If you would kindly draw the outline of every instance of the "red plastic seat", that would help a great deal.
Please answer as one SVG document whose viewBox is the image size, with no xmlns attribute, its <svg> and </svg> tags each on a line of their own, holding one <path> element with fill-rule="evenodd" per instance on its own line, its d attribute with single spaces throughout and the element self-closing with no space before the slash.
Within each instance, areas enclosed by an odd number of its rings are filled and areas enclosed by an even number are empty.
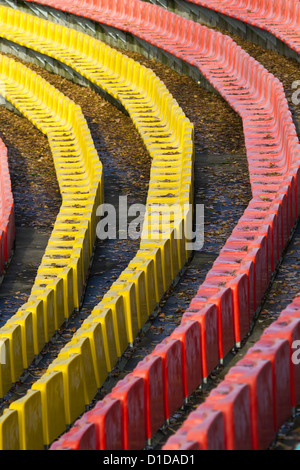
<svg viewBox="0 0 300 470">
<path fill-rule="evenodd" d="M 136 377 L 129 373 L 123 380 L 119 382 L 109 395 L 112 398 L 120 400 L 121 404 L 121 420 L 123 428 L 123 450 L 137 450 L 143 448 L 146 440 L 146 435 L 145 431 L 146 429 L 145 422 L 144 381 L 142 378 Z"/>
<path fill-rule="evenodd" d="M 63 435 L 59 441 L 51 447 L 51 450 L 66 450 L 64 449 L 73 450 L 97 450 L 96 443 L 96 432 L 94 424 L 83 420 L 78 420 L 66 435 Z"/>
<path fill-rule="evenodd" d="M 225 380 L 219 384 L 210 394 L 205 403 L 217 410 L 221 411 L 223 414 L 225 429 L 225 444 L 226 450 L 252 450 L 251 422 L 250 413 L 250 397 L 249 388 L 246 384 L 238 383 L 233 383 Z"/>
<path fill-rule="evenodd" d="M 218 317 L 216 305 L 200 305 L 199 309 L 197 309 L 197 304 L 192 302 L 188 310 L 187 309 L 182 318 L 182 323 L 189 321 L 196 321 L 199 326 L 199 330 L 201 349 L 202 368 L 203 380 L 206 381 L 211 372 L 217 367 L 219 360 L 218 337 Z"/>
<path fill-rule="evenodd" d="M 182 372 L 183 368 L 182 359 L 181 342 L 176 339 L 167 338 L 158 345 L 156 346 L 151 355 L 161 357 L 163 365 L 164 393 L 164 397 L 165 419 L 168 420 L 183 403 L 184 397 L 184 390 L 182 376 Z"/>
<path fill-rule="evenodd" d="M 240 347 L 242 341 L 249 331 L 250 327 L 250 304 L 248 282 L 248 278 L 246 274 L 238 273 L 234 274 L 233 276 L 218 272 L 216 268 L 212 268 L 209 272 L 205 280 L 205 285 L 208 287 L 218 287 L 222 286 L 230 288 L 232 292 L 234 327 L 234 335 L 236 347 Z"/>
<path fill-rule="evenodd" d="M 272 367 L 271 362 L 267 360 L 254 358 L 245 356 L 236 366 L 232 367 L 226 376 L 226 380 L 230 382 L 248 384 L 250 391 L 250 401 L 251 423 L 252 441 L 254 450 L 265 449 L 270 445 L 275 435 L 274 429 L 272 375 Z"/>
<path fill-rule="evenodd" d="M 221 412 L 204 403 L 196 411 L 191 413 L 187 421 L 183 425 L 179 432 L 169 438 L 167 442 L 162 448 L 162 450 L 173 450 L 175 445 L 179 451 L 188 447 L 199 448 L 199 450 L 225 450 L 224 418 Z"/>
<path fill-rule="evenodd" d="M 145 407 L 146 439 L 150 440 L 164 423 L 165 419 L 164 398 L 164 388 L 163 365 L 162 357 L 152 355 L 148 355 L 144 360 L 140 361 L 135 369 L 133 370 L 132 375 L 136 377 L 140 377 L 144 379 Z"/>
<path fill-rule="evenodd" d="M 231 287 L 212 287 L 204 281 L 193 300 L 199 308 L 203 305 L 208 303 L 216 305 L 218 317 L 218 335 L 219 357 L 221 364 L 225 357 L 234 346 L 235 342 L 234 335 L 233 306 L 233 299 Z"/>
<path fill-rule="evenodd" d="M 259 341 L 251 348 L 247 351 L 247 357 L 254 357 L 266 359 L 270 361 L 272 365 L 273 383 L 274 422 L 275 432 L 279 429 L 290 416 L 291 414 L 290 378 L 290 354 L 289 341 L 277 338 L 272 338 L 267 335 L 263 335 Z"/>
<path fill-rule="evenodd" d="M 182 374 L 184 397 L 188 398 L 193 392 L 202 382 L 202 368 L 201 345 L 199 327 L 198 323 L 195 321 L 186 321 L 174 330 L 170 336 L 173 339 L 177 339 L 181 342 L 182 358 Z"/>
<path fill-rule="evenodd" d="M 96 446 L 97 450 L 123 450 L 123 441 L 124 443 L 122 420 L 122 410 L 121 401 L 108 395 L 104 400 L 99 402 L 95 407 L 95 408 L 85 414 L 84 418 L 86 421 L 94 424 L 96 432 Z"/>
<path fill-rule="evenodd" d="M 220 253 L 219 257 L 216 260 L 213 265 L 213 269 L 217 272 L 227 274 L 225 273 L 234 274 L 239 273 L 246 274 L 248 281 L 249 302 L 250 308 L 250 323 L 252 320 L 257 307 L 256 296 L 257 298 L 256 289 L 256 281 L 255 272 L 254 268 L 255 266 L 253 261 L 246 258 L 241 258 L 240 255 L 231 253 Z"/>
<path fill-rule="evenodd" d="M 284 339 L 288 340 L 290 347 L 290 357 L 292 357 L 293 350 L 292 349 L 293 342 L 300 339 L 300 318 L 289 316 L 282 315 L 264 331 L 264 337 L 268 337 Z M 300 400 L 300 365 L 294 364 L 290 360 L 291 399 L 291 404 L 293 408 Z"/>
</svg>

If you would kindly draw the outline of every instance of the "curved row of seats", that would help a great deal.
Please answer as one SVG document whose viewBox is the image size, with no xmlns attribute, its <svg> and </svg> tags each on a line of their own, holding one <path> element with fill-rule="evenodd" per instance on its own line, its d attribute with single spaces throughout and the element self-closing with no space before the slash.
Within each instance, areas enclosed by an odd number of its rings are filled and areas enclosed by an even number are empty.
<svg viewBox="0 0 300 470">
<path fill-rule="evenodd" d="M 286 244 L 291 229 L 299 215 L 299 143 L 282 86 L 276 79 L 229 38 L 189 21 L 166 12 L 151 16 L 146 29 L 144 17 L 142 29 L 140 16 L 135 21 L 135 13 L 132 9 L 132 22 L 122 19 L 122 28 L 136 28 L 135 33 L 198 67 L 204 75 L 239 114 L 243 120 L 253 197 L 244 215 L 230 237 L 183 319 L 182 325 L 123 381 L 117 385 L 116 389 L 87 416 L 80 420 L 70 433 L 64 436 L 55 447 L 80 447 L 87 435 L 96 436 L 96 441 L 88 441 L 90 446 L 103 449 L 124 448 L 142 448 L 146 438 L 150 439 L 163 422 L 173 414 L 183 401 L 226 355 L 234 345 L 238 346 L 249 330 L 250 323 L 267 287 L 268 282 Z M 189 33 L 189 43 L 178 44 L 178 36 L 172 34 L 166 21 L 160 24 L 159 34 L 155 33 L 157 22 L 169 16 L 169 25 L 172 19 L 177 18 L 178 31 Z M 144 388 L 146 403 L 139 398 Z M 120 425 L 115 426 L 116 413 L 119 418 Z M 98 8 L 96 19 L 102 21 Z M 146 11 L 152 11 L 153 6 L 148 6 Z M 121 437 L 114 440 L 113 435 Z"/>
<path fill-rule="evenodd" d="M 300 400 L 300 362 L 299 358 L 300 334 L 300 293 L 294 300 L 264 332 L 259 340 L 248 351 L 244 358 L 231 368 L 225 378 L 210 394 L 203 404 L 191 413 L 178 432 L 169 439 L 163 448 L 165 450 L 229 450 L 266 449 L 272 442 L 275 434 L 290 416 L 291 410 Z"/>
<path fill-rule="evenodd" d="M 161 81 L 151 71 L 100 42 L 82 34 L 54 24 L 37 19 L 3 7 L 0 11 L 2 36 L 55 58 L 71 67 L 120 101 L 129 113 L 141 135 L 152 158 L 152 162 L 146 214 L 141 239 L 141 246 L 137 254 L 76 333 L 41 378 L 23 398 L 12 403 L 0 419 L 0 448 L 40 449 L 49 444 L 65 430 L 84 410 L 91 401 L 122 354 L 133 341 L 153 310 L 182 268 L 189 256 L 185 243 L 185 230 L 189 215 L 186 210 L 193 200 L 192 188 L 194 152 L 193 138 L 193 127 Z M 61 262 L 55 250 L 45 254 L 46 267 L 38 270 L 37 281 L 41 288 L 45 289 L 46 268 L 53 267 L 54 274 Z M 67 223 L 72 229 L 80 221 L 85 224 L 87 216 L 77 214 L 77 204 L 72 213 L 66 214 L 59 243 L 71 244 L 68 237 L 64 240 Z M 20 366 L 14 370 L 14 380 L 21 373 L 21 364 L 15 360 L 19 351 L 15 343 L 9 348 L 14 366 Z M 22 315 L 23 337 L 28 341 L 29 332 Z M 43 296 L 43 304 L 49 314 L 49 297 Z M 28 344 L 25 350 L 26 367 L 30 362 Z M 18 94 L 13 93 L 13 105 L 18 104 Z M 61 299 L 67 302 L 69 297 L 66 291 Z M 33 306 L 26 304 L 26 312 L 33 310 Z M 77 193 L 81 190 L 80 183 L 77 178 Z M 3 374 L 3 384 L 9 382 Z M 164 211 L 160 218 L 158 213 L 160 209 Z M 92 229 L 95 236 L 96 228 L 94 223 Z M 4 338 L 9 334 L 6 327 Z M 66 150 L 69 160 L 71 152 Z M 28 106 L 33 107 L 28 98 Z M 68 179 L 73 179 L 69 171 Z"/>
<path fill-rule="evenodd" d="M 84 282 L 87 277 L 96 234 L 96 209 L 103 201 L 103 171 L 87 125 L 80 108 L 35 73 L 22 65 L 1 55 L 0 62 L 0 73 L 3 96 L 38 128 L 47 135 L 53 156 L 62 198 L 62 205 L 59 212 L 28 301 L 7 322 L 0 330 L 0 338 L 6 349 L 6 362 L 0 365 L 0 392 L 1 398 L 41 351 L 44 346 L 80 303 Z"/>
<path fill-rule="evenodd" d="M 77 0 L 73 1 L 55 0 L 28 0 L 32 3 L 50 6 L 68 12 L 110 25 L 139 35 L 140 30 L 148 33 L 149 28 L 157 27 L 156 32 L 160 35 L 165 28 L 173 31 L 180 41 L 190 41 L 192 36 L 182 30 L 173 16 L 173 26 L 170 16 L 163 13 L 163 9 L 156 6 L 157 0 L 147 0 L 155 4 L 151 6 L 140 0 L 117 1 L 113 0 Z M 186 0 L 186 2 L 210 9 L 267 31 L 272 34 L 298 53 L 300 52 L 300 3 L 296 0 L 279 0 L 275 2 L 266 0 Z M 173 9 L 176 4 L 175 0 L 168 6 Z"/>
<path fill-rule="evenodd" d="M 300 362 L 299 358 L 300 336 L 300 294 L 264 332 L 260 339 L 235 366 L 231 368 L 223 381 L 211 392 L 209 396 L 188 418 L 177 432 L 169 439 L 162 449 L 175 451 L 192 450 L 251 450 L 266 449 L 271 443 L 280 428 L 290 416 L 291 410 L 300 400 Z M 51 446 L 51 450 L 126 449 L 138 444 L 142 445 L 142 437 L 138 437 L 138 430 L 143 433 L 143 425 L 148 435 L 161 423 L 164 410 L 164 401 L 159 394 L 165 393 L 161 370 L 165 367 L 161 348 L 140 363 L 133 373 L 120 383 L 111 394 L 74 424 L 72 429 Z M 189 321 L 184 323 L 186 328 L 179 328 L 168 344 L 172 344 L 167 361 L 174 361 L 176 357 L 176 338 L 184 342 L 184 351 L 187 363 L 192 360 L 190 354 L 197 354 L 196 343 L 192 336 L 193 322 Z M 175 383 L 174 376 L 176 372 L 172 371 L 168 375 L 173 379 L 166 384 L 180 389 L 180 381 Z M 120 421 L 130 420 L 124 436 L 124 425 Z M 174 400 L 169 391 L 169 404 L 174 405 Z M 133 420 L 130 413 L 140 412 Z M 144 381 L 145 399 L 141 398 L 143 390 Z M 191 381 L 191 370 L 186 377 Z M 147 410 L 142 417 L 143 406 Z M 194 366 L 199 366 L 194 358 Z M 177 371 L 186 370 L 181 362 L 182 369 Z M 180 359 L 180 346 L 177 355 Z M 194 347 L 189 344 L 192 339 Z"/>
<path fill-rule="evenodd" d="M 286 44 L 298 53 L 300 53 L 300 5 L 298 0 L 279 0 L 275 2 L 266 0 L 261 1 L 255 0 L 224 0 L 220 1 L 212 0 L 185 0 L 185 1 L 202 6 L 249 24 L 269 32 Z"/>
<path fill-rule="evenodd" d="M 2 140 L 0 138 L 0 207 L 1 205 L 0 216 L 0 275 L 2 274 L 4 269 L 11 257 L 13 249 L 15 238 L 14 202 L 12 192 L 10 175 L 8 163 L 7 150 Z"/>
</svg>

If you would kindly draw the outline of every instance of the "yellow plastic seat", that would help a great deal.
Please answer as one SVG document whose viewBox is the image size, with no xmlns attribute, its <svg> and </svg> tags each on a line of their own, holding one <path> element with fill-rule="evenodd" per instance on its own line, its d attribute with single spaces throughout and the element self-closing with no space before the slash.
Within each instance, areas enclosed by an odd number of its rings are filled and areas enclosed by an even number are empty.
<svg viewBox="0 0 300 470">
<path fill-rule="evenodd" d="M 103 337 L 103 341 L 105 354 L 107 369 L 108 372 L 110 372 L 116 364 L 118 359 L 118 356 L 115 338 L 115 334 L 113 314 L 112 309 L 109 308 L 105 309 L 97 308 L 97 307 L 93 309 L 91 316 L 89 316 L 87 325 L 90 327 L 90 323 L 100 324 L 101 326 Z M 82 327 L 87 328 L 84 323 L 80 329 L 80 334 L 86 334 L 86 331 L 82 330 Z"/>
<path fill-rule="evenodd" d="M 92 318 L 89 317 L 89 321 L 84 321 L 79 330 L 75 333 L 74 337 L 83 338 L 89 338 L 90 342 L 92 357 L 94 368 L 97 386 L 99 388 L 102 386 L 108 375 L 108 362 L 106 357 L 105 348 L 105 344 L 103 324 L 97 321 L 94 322 Z M 112 348 L 113 344 L 110 344 L 111 349 Z"/>
<path fill-rule="evenodd" d="M 68 344 L 61 350 L 60 354 L 69 354 L 76 353 L 80 355 L 82 359 L 83 364 L 84 386 L 84 394 L 85 404 L 88 405 L 92 401 L 96 394 L 98 389 L 96 379 L 96 373 L 92 359 L 91 342 L 89 337 L 74 336 Z"/>
<path fill-rule="evenodd" d="M 45 288 L 41 289 L 35 286 L 32 289 L 31 294 L 29 298 L 29 302 L 30 301 L 42 300 L 43 304 L 44 322 L 45 341 L 48 342 L 55 333 L 55 323 L 54 300 L 54 293 L 53 289 Z"/>
<path fill-rule="evenodd" d="M 123 353 L 124 353 L 128 346 L 128 341 L 126 327 L 125 306 L 123 297 L 119 294 L 110 290 L 103 298 L 100 304 L 96 306 L 97 311 L 99 308 L 104 309 L 111 309 L 113 317 L 114 333 L 115 340 L 116 344 L 116 348 L 118 357 L 121 357 Z"/>
<path fill-rule="evenodd" d="M 16 410 L 18 414 L 18 423 L 20 443 L 20 450 L 44 450 L 43 432 L 42 421 L 42 416 L 41 393 L 37 390 L 29 390 L 24 397 L 10 404 L 9 410 Z"/>
<path fill-rule="evenodd" d="M 128 267 L 133 269 L 137 271 L 142 271 L 145 276 L 146 298 L 146 306 L 147 316 L 145 312 L 143 319 L 145 323 L 147 321 L 147 317 L 149 317 L 154 310 L 157 304 L 156 296 L 155 281 L 155 263 L 153 259 L 147 259 L 143 258 L 143 254 L 139 253 L 139 257 L 134 258 L 129 264 Z M 141 321 L 141 328 L 143 325 L 143 321 Z"/>
<path fill-rule="evenodd" d="M 10 351 L 9 358 L 10 356 L 11 375 L 12 383 L 16 382 L 22 373 L 23 371 L 23 365 L 22 342 L 22 330 L 20 325 L 11 323 L 3 326 L 0 331 L 0 340 L 3 340 L 4 338 L 8 338 Z"/>
<path fill-rule="evenodd" d="M 70 355 L 61 353 L 58 358 L 53 361 L 49 366 L 48 371 L 61 371 L 63 375 L 64 399 L 65 412 L 66 424 L 70 426 L 85 409 L 84 379 L 83 363 L 81 355 L 76 353 Z"/>
<path fill-rule="evenodd" d="M 128 343 L 132 345 L 139 331 L 138 326 L 137 310 L 136 299 L 136 292 L 135 283 L 125 280 L 119 279 L 113 283 L 110 289 L 110 292 L 122 296 L 124 300 L 125 318 L 127 339 Z"/>
<path fill-rule="evenodd" d="M 11 371 L 10 348 L 10 342 L 9 338 L 4 337 L 0 337 L 0 393 L 3 398 L 9 390 L 11 386 L 12 382 Z"/>
<path fill-rule="evenodd" d="M 137 325 L 139 331 L 146 322 L 148 318 L 147 298 L 146 285 L 146 279 L 145 274 L 143 270 L 139 270 L 129 265 L 121 274 L 119 278 L 120 282 L 124 280 L 132 282 L 135 286 L 136 303 Z"/>
<path fill-rule="evenodd" d="M 10 409 L 5 409 L 2 416 L 0 418 L 0 450 L 13 451 L 20 450 L 19 425 L 18 420 L 18 411 Z"/>
<path fill-rule="evenodd" d="M 7 321 L 7 325 L 13 324 L 20 325 L 21 329 L 22 348 L 23 366 L 24 369 L 27 369 L 33 360 L 34 358 L 34 351 L 33 328 L 33 317 L 32 312 L 28 311 L 20 311 L 14 315 Z"/>
<path fill-rule="evenodd" d="M 44 288 L 52 289 L 54 293 L 54 318 L 55 330 L 57 330 L 61 327 L 65 320 L 64 309 L 64 286 L 63 279 L 61 278 L 48 279 L 43 276 L 37 274 L 35 281 L 35 285 L 37 289 Z"/>
<path fill-rule="evenodd" d="M 66 424 L 64 404 L 64 400 L 63 377 L 62 372 L 53 370 L 47 372 L 38 380 L 32 385 L 32 390 L 36 390 L 40 392 L 41 396 L 42 421 L 43 425 L 43 439 L 44 445 L 49 446 L 58 436 L 64 432 L 66 428 Z"/>
<path fill-rule="evenodd" d="M 43 300 L 38 300 L 34 301 L 30 300 L 24 304 L 20 307 L 19 312 L 29 312 L 32 314 L 33 332 L 33 344 L 34 354 L 37 355 L 40 353 L 44 346 L 46 341 L 45 338 L 44 313 L 44 309 Z"/>
</svg>

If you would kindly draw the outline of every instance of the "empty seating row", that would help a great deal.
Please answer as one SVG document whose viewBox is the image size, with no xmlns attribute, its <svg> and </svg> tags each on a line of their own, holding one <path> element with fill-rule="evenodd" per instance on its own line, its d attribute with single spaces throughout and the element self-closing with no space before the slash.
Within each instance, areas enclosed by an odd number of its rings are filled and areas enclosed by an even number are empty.
<svg viewBox="0 0 300 470">
<path fill-rule="evenodd" d="M 300 52 L 300 8 L 298 0 L 279 0 L 275 2 L 271 2 L 267 0 L 220 0 L 184 0 L 181 3 L 184 11 L 184 3 L 189 3 L 203 7 L 222 14 L 267 31 L 289 46 L 290 48 L 298 53 Z M 104 0 L 76 0 L 76 2 L 57 0 L 29 0 L 33 3 L 38 3 L 43 5 L 47 5 L 82 16 L 92 14 L 96 20 L 95 15 L 100 14 L 100 21 L 108 22 L 118 20 L 121 28 L 121 22 L 128 19 L 134 21 L 139 17 L 141 24 L 147 15 L 147 7 L 141 5 L 135 0 L 116 2 Z M 172 9 L 176 7 L 176 0 L 162 2 Z M 159 0 L 148 0 L 156 5 L 160 3 Z M 155 10 L 151 10 L 155 15 Z M 167 22 L 166 17 L 163 21 Z"/>
<path fill-rule="evenodd" d="M 166 30 L 171 31 L 181 41 L 189 41 L 193 38 L 188 32 L 181 29 L 179 20 L 164 13 L 162 8 L 158 6 L 160 0 L 148 0 L 155 5 L 151 5 L 139 0 L 118 1 L 98 0 L 77 0 L 73 1 L 53 0 L 29 0 L 33 3 L 49 6 L 77 15 L 86 17 L 139 35 L 140 32 L 146 33 L 156 25 L 156 37 L 161 36 Z M 248 24 L 267 31 L 289 46 L 295 53 L 300 53 L 300 6 L 298 0 L 280 0 L 276 1 L 262 0 L 183 0 L 179 2 L 172 0 L 164 0 L 162 4 L 172 10 L 177 9 L 179 3 L 184 13 L 186 5 L 191 7 L 197 5 L 236 19 Z"/>
<path fill-rule="evenodd" d="M 17 440 L 5 441 L 5 447 L 19 446 L 24 449 L 39 448 L 49 444 L 84 411 L 85 405 L 89 404 L 122 354 L 133 341 L 153 310 L 184 265 L 189 256 L 185 242 L 186 226 L 189 215 L 185 211 L 193 201 L 192 184 L 193 179 L 194 145 L 193 127 L 161 81 L 150 71 L 98 41 L 75 31 L 1 7 L 3 32 L 6 38 L 46 54 L 68 65 L 119 100 L 128 111 L 141 135 L 152 158 L 152 162 L 145 218 L 139 251 L 128 267 L 114 283 L 73 337 L 49 367 L 47 372 L 32 388 L 24 398 L 10 405 L 9 414 L 3 415 L 3 420 L 0 424 L 0 434 L 18 436 Z M 30 414 L 31 406 L 38 409 L 38 423 L 33 429 Z M 20 407 L 19 416 L 22 416 L 22 426 L 13 420 L 11 410 Z M 17 428 L 14 432 L 6 431 L 12 421 Z M 58 390 L 56 398 L 52 399 L 54 389 Z"/>
<path fill-rule="evenodd" d="M 218 354 L 218 312 L 214 305 L 205 305 L 201 310 L 191 309 L 184 314 L 182 324 L 148 356 L 138 364 L 134 371 L 119 382 L 109 395 L 75 423 L 73 427 L 51 446 L 52 450 L 112 450 L 143 449 L 146 440 L 151 439 L 162 425 L 171 417 L 184 401 L 201 383 L 205 374 L 203 356 L 207 360 L 206 367 L 217 364 Z M 278 319 L 263 334 L 261 338 L 248 352 L 244 358 L 231 368 L 224 381 L 211 392 L 207 400 L 192 413 L 177 433 L 169 439 L 163 450 L 227 450 L 266 449 L 271 443 L 279 429 L 290 416 L 292 411 L 300 400 L 300 362 L 299 358 L 300 338 L 300 300 L 299 296 L 282 313 Z"/>
<path fill-rule="evenodd" d="M 300 294 L 263 333 L 260 339 L 248 351 L 244 358 L 231 368 L 223 381 L 212 391 L 207 399 L 196 410 L 192 412 L 177 433 L 168 440 L 164 447 L 165 450 L 197 449 L 202 450 L 244 450 L 248 449 L 255 450 L 268 448 L 280 428 L 289 418 L 292 410 L 300 400 L 300 362 L 299 358 L 300 338 Z"/>
<path fill-rule="evenodd" d="M 290 416 L 296 405 L 300 400 L 300 297 L 298 296 L 282 313 L 274 323 L 266 329 L 258 342 L 248 350 L 246 356 L 230 369 L 224 380 L 210 394 L 203 404 L 191 413 L 177 433 L 168 440 L 163 450 L 229 450 L 266 449 L 271 443 L 279 429 Z M 164 422 L 180 407 L 184 400 L 202 381 L 203 369 L 201 362 L 201 353 L 204 349 L 201 343 L 205 329 L 210 337 L 206 342 L 207 350 L 213 357 L 217 358 L 217 348 L 212 345 L 216 341 L 217 313 L 211 306 L 191 315 L 185 314 L 182 324 L 148 356 L 138 364 L 134 371 L 118 384 L 108 396 L 76 422 L 72 429 L 51 446 L 51 450 L 84 450 L 88 449 L 103 450 L 142 449 L 146 439 L 150 439 Z"/>
<path fill-rule="evenodd" d="M 218 12 L 269 32 L 286 44 L 298 53 L 300 52 L 300 3 L 296 0 L 279 0 L 274 2 L 266 0 L 261 1 L 255 0 L 224 0 L 220 1 L 212 0 L 185 0 L 185 1 L 208 8 L 214 11 Z"/>
</svg>

